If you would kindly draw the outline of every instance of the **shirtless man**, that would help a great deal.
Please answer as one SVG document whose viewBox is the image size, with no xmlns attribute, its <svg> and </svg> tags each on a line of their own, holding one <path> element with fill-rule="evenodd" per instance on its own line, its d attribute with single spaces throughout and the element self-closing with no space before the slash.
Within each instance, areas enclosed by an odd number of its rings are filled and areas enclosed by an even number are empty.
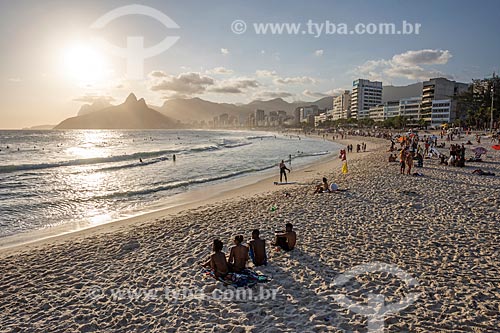
<svg viewBox="0 0 500 333">
<path fill-rule="evenodd" d="M 235 236 L 234 243 L 236 245 L 231 248 L 228 262 L 233 272 L 239 273 L 246 267 L 246 263 L 249 258 L 249 248 L 241 244 L 243 241 L 243 236 L 241 235 Z"/>
<path fill-rule="evenodd" d="M 294 230 L 293 232 L 293 226 L 291 223 L 287 223 L 285 232 L 281 231 L 276 231 L 276 235 L 274 246 L 278 246 L 285 251 L 289 251 L 293 250 L 296 244 L 296 234 Z"/>
<path fill-rule="evenodd" d="M 252 240 L 249 241 L 249 254 L 252 261 L 255 266 L 267 265 L 267 258 L 265 244 L 265 240 L 259 238 L 261 232 L 257 229 L 252 231 Z"/>
<path fill-rule="evenodd" d="M 216 277 L 220 277 L 224 278 L 228 274 L 229 270 L 228 263 L 227 263 L 225 254 L 222 252 L 223 246 L 223 242 L 216 238 L 213 242 L 213 249 L 214 253 L 210 257 L 210 258 L 206 264 L 203 265 L 206 267 L 210 267 L 213 271 Z"/>
<path fill-rule="evenodd" d="M 409 175 L 411 174 L 411 170 L 413 166 L 413 155 L 412 153 L 408 153 L 406 157 L 407 173 L 407 175 Z"/>
</svg>

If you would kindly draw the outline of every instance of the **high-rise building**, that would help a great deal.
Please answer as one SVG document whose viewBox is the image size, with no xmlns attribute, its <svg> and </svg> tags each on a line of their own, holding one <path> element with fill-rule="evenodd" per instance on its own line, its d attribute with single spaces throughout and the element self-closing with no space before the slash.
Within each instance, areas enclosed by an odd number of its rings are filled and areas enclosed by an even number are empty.
<svg viewBox="0 0 500 333">
<path fill-rule="evenodd" d="M 260 109 L 256 109 L 258 110 L 255 110 L 255 125 L 258 126 L 264 126 L 265 124 L 265 111 Z"/>
<path fill-rule="evenodd" d="M 301 107 L 299 109 L 300 118 L 300 122 L 315 123 L 314 122 L 314 116 L 318 115 L 319 113 L 319 109 L 317 105 L 309 105 L 311 106 L 307 106 Z M 312 122 L 311 121 L 312 118 Z"/>
<path fill-rule="evenodd" d="M 345 90 L 342 94 L 334 98 L 333 101 L 332 119 L 334 120 L 343 119 L 347 119 L 351 117 L 351 97 L 350 92 L 349 90 Z"/>
<path fill-rule="evenodd" d="M 423 83 L 422 95 L 421 116 L 427 123 L 435 123 L 437 122 L 432 120 L 433 101 L 451 100 L 449 122 L 456 120 L 458 110 L 456 100 L 455 102 L 454 97 L 464 92 L 468 89 L 469 85 L 465 83 L 461 83 L 443 78 L 434 78 Z"/>
<path fill-rule="evenodd" d="M 369 116 L 369 109 L 378 105 L 382 104 L 382 82 L 376 81 L 372 81 L 364 79 L 358 79 L 353 82 L 353 87 L 351 97 L 351 117 L 359 119 L 368 118 Z"/>
</svg>

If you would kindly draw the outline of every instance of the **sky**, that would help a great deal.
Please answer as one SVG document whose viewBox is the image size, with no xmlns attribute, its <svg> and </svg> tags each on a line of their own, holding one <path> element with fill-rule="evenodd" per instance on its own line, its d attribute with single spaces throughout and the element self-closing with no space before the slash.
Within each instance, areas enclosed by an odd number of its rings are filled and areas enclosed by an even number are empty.
<svg viewBox="0 0 500 333">
<path fill-rule="evenodd" d="M 428 0 L 328 1 L 218 1 L 176 1 L 160 0 L 140 1 L 94 0 L 12 1 L 0 0 L 0 128 L 9 129 L 57 123 L 76 114 L 83 104 L 103 100 L 116 104 L 121 103 L 131 91 L 152 105 L 161 105 L 168 99 L 197 97 L 216 102 L 246 103 L 256 99 L 283 98 L 288 101 L 313 101 L 351 88 L 353 79 L 362 78 L 382 81 L 384 85 L 405 85 L 441 76 L 463 82 L 492 75 L 500 66 L 500 21 L 498 17 L 500 2 L 495 0 L 471 1 Z M 415 30 L 419 26 L 418 34 L 383 34 L 379 28 L 380 23 L 392 23 L 401 33 L 404 20 Z M 137 37 L 143 37 L 143 47 L 149 50 L 147 58 L 140 52 Z M 154 49 L 165 37 L 172 41 L 169 47 Z M 268 24 L 275 24 L 284 29 L 282 33 L 272 33 Z M 115 53 L 109 45 L 122 49 L 121 54 Z M 366 32 L 367 27 L 379 29 L 372 34 Z M 267 27 L 267 33 L 255 31 Z"/>
</svg>

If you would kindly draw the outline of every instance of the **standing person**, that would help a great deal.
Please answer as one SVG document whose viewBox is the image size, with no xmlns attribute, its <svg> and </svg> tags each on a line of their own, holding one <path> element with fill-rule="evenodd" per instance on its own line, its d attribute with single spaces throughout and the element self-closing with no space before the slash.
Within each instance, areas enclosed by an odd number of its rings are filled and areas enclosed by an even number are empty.
<svg viewBox="0 0 500 333">
<path fill-rule="evenodd" d="M 282 178 L 284 174 L 285 179 L 285 182 L 287 182 L 287 178 L 286 171 L 290 172 L 290 169 L 287 168 L 284 161 L 283 159 L 279 165 L 280 171 L 280 182 L 282 182 Z"/>
<path fill-rule="evenodd" d="M 405 170 L 406 160 L 406 156 L 405 149 L 401 149 L 400 156 L 400 174 L 404 174 Z"/>
<path fill-rule="evenodd" d="M 413 165 L 413 155 L 412 153 L 408 153 L 406 156 L 407 171 L 407 175 L 409 175 L 411 174 L 411 170 Z"/>
<path fill-rule="evenodd" d="M 174 153 L 172 157 L 174 163 L 175 161 L 176 163 L 176 156 Z"/>
</svg>

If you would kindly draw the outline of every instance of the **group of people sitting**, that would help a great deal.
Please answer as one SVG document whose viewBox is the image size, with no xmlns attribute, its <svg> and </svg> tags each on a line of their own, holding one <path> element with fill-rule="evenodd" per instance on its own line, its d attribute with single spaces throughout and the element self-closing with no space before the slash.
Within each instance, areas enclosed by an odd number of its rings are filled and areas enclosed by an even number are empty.
<svg viewBox="0 0 500 333">
<path fill-rule="evenodd" d="M 440 164 L 448 165 L 451 166 L 464 167 L 465 165 L 465 153 L 466 149 L 463 143 L 462 145 L 457 144 L 453 144 L 451 145 L 450 146 L 450 157 L 447 159 L 445 155 L 441 154 L 440 157 Z"/>
<path fill-rule="evenodd" d="M 239 273 L 246 269 L 247 263 L 250 259 L 255 267 L 265 265 L 267 265 L 268 261 L 266 250 L 266 241 L 260 238 L 260 232 L 257 228 L 252 231 L 252 238 L 247 245 L 242 244 L 244 240 L 243 235 L 237 235 L 234 239 L 234 245 L 230 250 L 229 257 L 226 261 L 226 256 L 223 251 L 223 242 L 217 238 L 213 242 L 213 253 L 208 260 L 203 266 L 211 269 L 217 278 L 224 278 L 230 273 Z M 291 223 L 286 223 L 284 231 L 275 231 L 275 241 L 270 244 L 285 251 L 289 251 L 293 250 L 296 244 L 296 234 Z"/>
</svg>

